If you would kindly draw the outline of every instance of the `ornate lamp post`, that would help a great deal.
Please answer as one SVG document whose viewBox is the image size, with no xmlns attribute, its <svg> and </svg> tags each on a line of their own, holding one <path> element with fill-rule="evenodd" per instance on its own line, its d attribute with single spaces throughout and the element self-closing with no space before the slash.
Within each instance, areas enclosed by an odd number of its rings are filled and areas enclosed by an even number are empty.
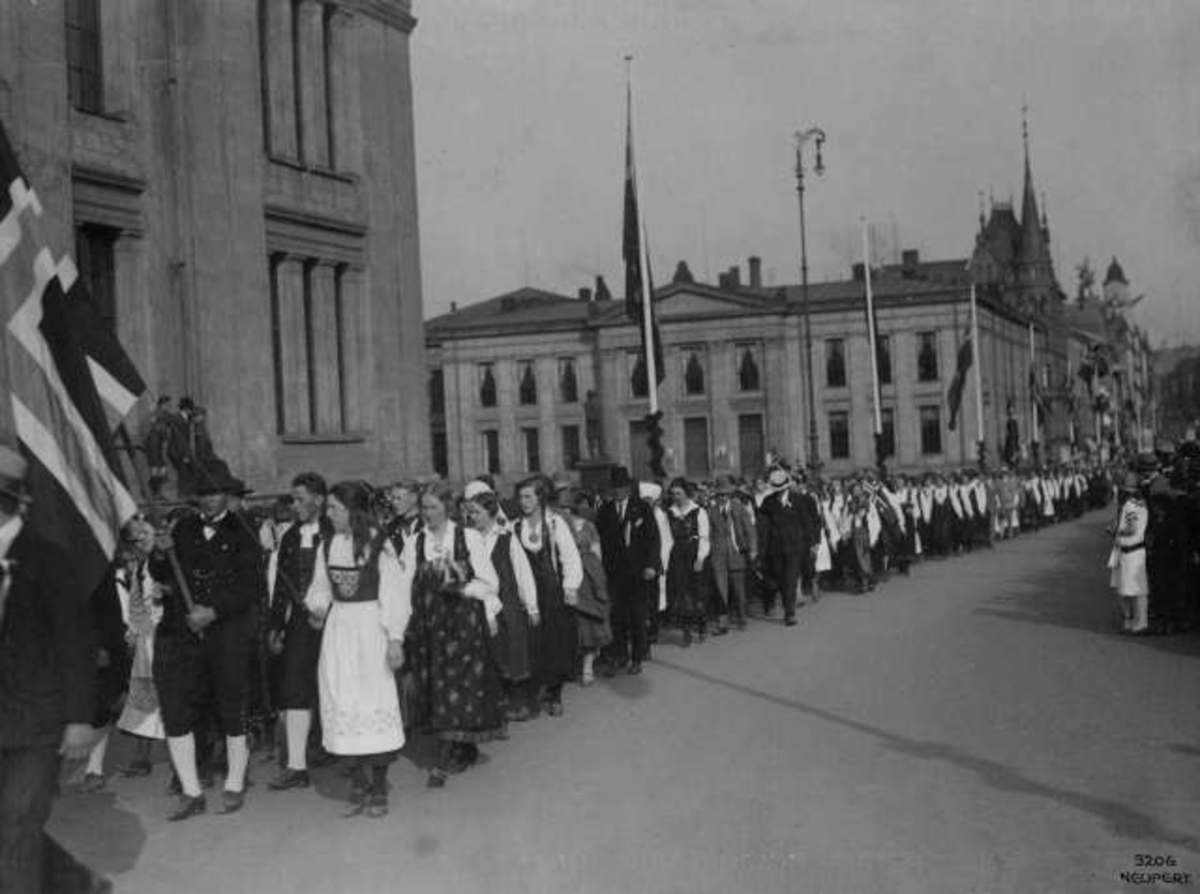
<svg viewBox="0 0 1200 894">
<path fill-rule="evenodd" d="M 804 180 L 805 170 L 803 156 L 803 146 L 811 140 L 815 141 L 816 160 L 813 171 L 819 176 L 823 171 L 822 147 L 826 137 L 825 133 L 819 126 L 795 132 L 796 150 L 795 170 L 797 185 L 800 233 L 802 305 L 805 336 L 805 353 L 808 411 L 808 464 L 814 471 L 820 466 L 813 366 L 813 355 L 806 244 L 804 200 Z"/>
</svg>

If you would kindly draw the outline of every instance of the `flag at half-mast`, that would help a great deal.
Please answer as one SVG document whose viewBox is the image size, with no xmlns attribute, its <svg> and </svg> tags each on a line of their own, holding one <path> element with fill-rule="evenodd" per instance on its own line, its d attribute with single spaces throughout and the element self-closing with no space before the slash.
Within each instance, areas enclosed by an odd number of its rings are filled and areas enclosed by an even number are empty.
<svg viewBox="0 0 1200 894">
<path fill-rule="evenodd" d="M 113 438 L 114 427 L 128 414 L 146 387 L 109 324 L 101 317 L 68 254 L 56 254 L 44 237 L 43 206 L 31 185 L 26 181 L 0 122 L 0 310 L 4 323 L 4 377 L 6 406 L 0 416 L 8 416 L 29 466 L 27 483 L 32 500 L 27 519 L 34 530 L 70 555 L 80 592 L 91 592 L 103 577 L 115 553 L 122 525 L 137 512 L 137 505 L 122 480 Z"/>
<path fill-rule="evenodd" d="M 647 342 L 651 340 L 656 372 L 656 385 L 661 384 L 665 376 L 662 343 L 654 313 L 653 288 L 647 259 L 643 254 L 642 222 L 640 218 L 632 130 L 632 91 L 627 88 L 627 130 L 626 163 L 624 190 L 623 257 L 625 268 L 625 290 L 626 312 L 630 320 L 638 324 L 641 334 L 643 364 L 648 363 Z M 646 314 L 643 305 L 643 286 L 646 295 L 651 296 L 649 303 L 649 325 L 646 324 Z"/>
</svg>

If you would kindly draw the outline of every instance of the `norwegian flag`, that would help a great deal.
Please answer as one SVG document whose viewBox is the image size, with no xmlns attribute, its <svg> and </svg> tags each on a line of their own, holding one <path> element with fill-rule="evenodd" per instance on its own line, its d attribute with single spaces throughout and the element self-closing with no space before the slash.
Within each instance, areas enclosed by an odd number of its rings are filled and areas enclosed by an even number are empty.
<svg viewBox="0 0 1200 894">
<path fill-rule="evenodd" d="M 68 254 L 56 255 L 42 234 L 42 205 L 24 176 L 0 123 L 0 311 L 5 322 L 3 349 L 8 409 L 20 446 L 30 465 L 27 482 L 32 499 L 28 519 L 34 530 L 70 555 L 81 591 L 90 592 L 98 585 L 114 556 L 121 527 L 138 509 L 123 481 L 113 441 L 114 427 L 126 417 L 146 387 L 111 329 L 102 319 Z"/>
</svg>

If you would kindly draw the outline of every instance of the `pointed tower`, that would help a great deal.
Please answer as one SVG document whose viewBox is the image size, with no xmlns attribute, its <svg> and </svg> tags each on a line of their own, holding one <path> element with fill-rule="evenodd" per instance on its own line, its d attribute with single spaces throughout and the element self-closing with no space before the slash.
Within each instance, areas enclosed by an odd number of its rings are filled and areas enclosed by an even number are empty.
<svg viewBox="0 0 1200 894">
<path fill-rule="evenodd" d="M 1020 232 L 1016 261 L 1018 280 L 1022 299 L 1035 307 L 1045 307 L 1045 300 L 1054 294 L 1054 276 L 1049 248 L 1049 231 L 1043 218 L 1039 215 L 1037 198 L 1031 169 L 1027 109 L 1023 109 L 1024 177 Z"/>
</svg>

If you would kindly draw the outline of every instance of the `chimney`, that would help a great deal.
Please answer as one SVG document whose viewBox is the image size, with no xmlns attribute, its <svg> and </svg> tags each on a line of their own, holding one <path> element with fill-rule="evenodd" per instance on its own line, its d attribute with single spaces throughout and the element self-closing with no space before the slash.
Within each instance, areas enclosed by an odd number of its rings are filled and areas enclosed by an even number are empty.
<svg viewBox="0 0 1200 894">
<path fill-rule="evenodd" d="M 578 291 L 578 299 L 585 302 L 591 302 L 592 298 L 592 290 L 587 287 L 581 287 Z"/>
<path fill-rule="evenodd" d="M 450 305 L 450 314 L 454 314 L 458 312 L 457 301 L 452 301 Z"/>
<path fill-rule="evenodd" d="M 758 289 L 762 288 L 761 258 L 757 256 L 752 256 L 748 259 L 749 281 L 750 288 Z"/>
<path fill-rule="evenodd" d="M 917 249 L 906 249 L 902 251 L 902 278 L 907 279 L 915 279 L 919 262 L 919 253 Z"/>
<path fill-rule="evenodd" d="M 718 273 L 718 288 L 724 290 L 728 290 L 732 288 L 731 275 L 728 271 Z"/>
<path fill-rule="evenodd" d="M 856 282 L 865 282 L 865 270 L 863 262 L 857 262 L 852 265 L 852 279 Z"/>
<path fill-rule="evenodd" d="M 741 288 L 740 265 L 732 265 L 729 270 L 729 276 L 730 286 L 733 288 Z"/>
</svg>

